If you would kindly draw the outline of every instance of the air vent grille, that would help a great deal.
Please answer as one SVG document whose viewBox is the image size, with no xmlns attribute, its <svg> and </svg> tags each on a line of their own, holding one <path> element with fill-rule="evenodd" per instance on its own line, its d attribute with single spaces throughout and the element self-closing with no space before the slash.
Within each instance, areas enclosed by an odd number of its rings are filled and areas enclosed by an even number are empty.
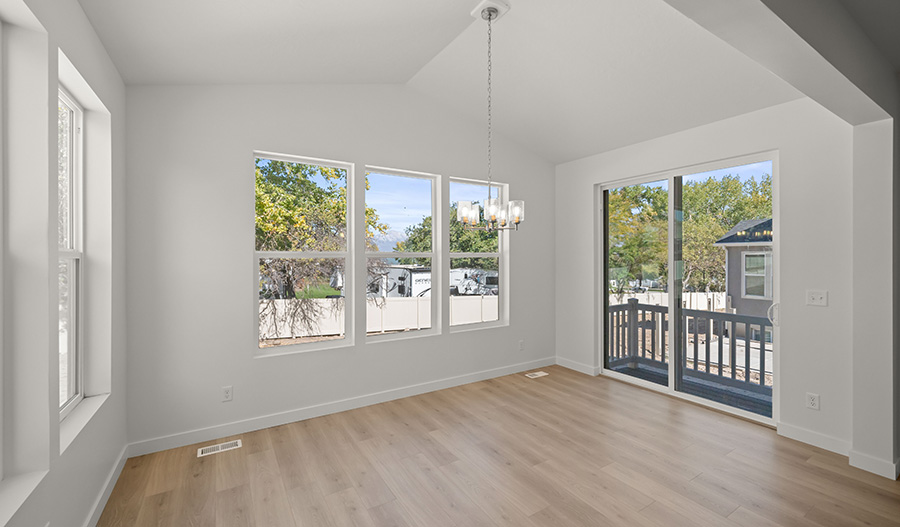
<svg viewBox="0 0 900 527">
<path fill-rule="evenodd" d="M 549 375 L 549 374 L 543 371 L 538 371 L 534 372 L 526 373 L 525 376 L 531 379 L 533 379 Z"/>
<path fill-rule="evenodd" d="M 219 444 L 203 447 L 198 449 L 198 457 L 202 457 L 213 454 L 235 449 L 242 447 L 242 441 L 239 439 Z"/>
</svg>

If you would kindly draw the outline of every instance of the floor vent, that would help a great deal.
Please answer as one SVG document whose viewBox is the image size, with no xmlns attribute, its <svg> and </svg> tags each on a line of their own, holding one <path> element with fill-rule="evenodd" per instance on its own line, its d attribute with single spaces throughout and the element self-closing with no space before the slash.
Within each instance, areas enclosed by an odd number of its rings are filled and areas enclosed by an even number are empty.
<svg viewBox="0 0 900 527">
<path fill-rule="evenodd" d="M 242 447 L 242 442 L 239 438 L 238 440 L 230 441 L 225 443 L 204 447 L 198 449 L 198 457 L 202 457 L 213 454 L 235 449 Z"/>
<path fill-rule="evenodd" d="M 534 372 L 526 373 L 525 376 L 531 379 L 533 379 L 549 375 L 549 374 L 543 371 L 538 371 Z"/>
</svg>

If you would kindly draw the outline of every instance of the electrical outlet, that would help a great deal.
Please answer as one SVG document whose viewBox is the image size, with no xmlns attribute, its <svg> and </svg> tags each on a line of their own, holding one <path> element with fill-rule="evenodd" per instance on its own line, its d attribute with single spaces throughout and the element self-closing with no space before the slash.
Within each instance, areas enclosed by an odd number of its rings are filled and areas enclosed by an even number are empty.
<svg viewBox="0 0 900 527">
<path fill-rule="evenodd" d="M 828 304 L 828 290 L 806 290 L 806 304 L 811 306 L 815 306 L 826 307 Z"/>
<path fill-rule="evenodd" d="M 520 340 L 519 343 L 519 351 L 521 352 L 525 350 L 525 344 L 524 340 Z"/>
<path fill-rule="evenodd" d="M 820 398 L 819 394 L 807 392 L 806 395 L 806 407 L 813 410 L 820 410 Z"/>
<path fill-rule="evenodd" d="M 222 398 L 222 402 L 229 402 L 233 400 L 233 386 L 229 385 L 230 386 L 223 386 L 221 389 Z"/>
</svg>

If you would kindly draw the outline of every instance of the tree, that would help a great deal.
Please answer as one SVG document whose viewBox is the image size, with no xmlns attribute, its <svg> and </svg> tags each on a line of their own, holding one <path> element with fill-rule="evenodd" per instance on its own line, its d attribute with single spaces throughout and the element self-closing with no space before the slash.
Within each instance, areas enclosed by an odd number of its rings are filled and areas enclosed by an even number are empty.
<svg viewBox="0 0 900 527">
<path fill-rule="evenodd" d="M 772 209 L 771 175 L 765 175 L 758 181 L 754 178 L 744 181 L 734 174 L 717 178 L 709 178 L 696 181 L 686 180 L 682 187 L 683 232 L 682 245 L 682 258 L 684 266 L 682 288 L 711 291 L 725 291 L 725 251 L 714 243 L 741 220 L 770 218 Z M 609 247 L 608 262 L 612 291 L 621 296 L 630 283 L 656 280 L 663 282 L 667 279 L 668 243 L 668 192 L 663 186 L 649 184 L 629 186 L 608 191 L 607 203 Z"/>
<path fill-rule="evenodd" d="M 343 169 L 257 158 L 255 171 L 256 219 L 256 250 L 286 252 L 309 251 L 333 251 L 346 249 L 347 171 Z M 331 279 L 337 273 L 343 274 L 342 261 L 333 259 L 263 258 L 260 262 L 260 328 L 266 319 L 275 322 L 289 324 L 291 333 L 295 334 L 302 329 L 313 330 L 323 314 L 323 304 L 314 299 L 328 293 Z M 368 241 L 378 233 L 386 232 L 387 226 L 379 222 L 375 209 L 366 208 L 366 237 Z M 334 298 L 329 309 L 343 308 L 343 298 Z"/>
<path fill-rule="evenodd" d="M 497 232 L 488 233 L 482 230 L 466 230 L 461 222 L 457 221 L 457 204 L 452 202 L 449 213 L 450 219 L 449 225 L 450 247 L 451 252 L 469 253 L 474 252 L 498 252 L 498 237 Z M 431 252 L 432 236 L 432 216 L 427 216 L 418 224 L 412 225 L 406 228 L 407 240 L 396 244 L 393 251 L 416 252 Z M 496 258 L 454 258 L 451 262 L 451 268 L 475 268 L 487 270 L 498 270 L 498 262 Z M 429 265 L 428 259 L 401 258 L 397 260 L 403 264 L 412 264 Z"/>
<path fill-rule="evenodd" d="M 772 198 L 771 175 L 764 175 L 759 182 L 754 177 L 742 182 L 737 175 L 726 175 L 720 178 L 710 178 L 699 181 L 688 181 L 683 186 L 683 233 L 682 254 L 684 266 L 683 289 L 692 287 L 699 291 L 725 291 L 726 285 L 725 251 L 713 244 L 742 220 L 770 218 L 772 213 Z"/>
<path fill-rule="evenodd" d="M 608 243 L 609 247 L 608 262 L 611 283 L 609 285 L 620 298 L 631 282 L 636 281 L 640 284 L 645 280 L 665 281 L 667 277 L 668 193 L 666 189 L 660 186 L 644 185 L 635 185 L 608 191 L 607 197 L 608 225 Z"/>
</svg>

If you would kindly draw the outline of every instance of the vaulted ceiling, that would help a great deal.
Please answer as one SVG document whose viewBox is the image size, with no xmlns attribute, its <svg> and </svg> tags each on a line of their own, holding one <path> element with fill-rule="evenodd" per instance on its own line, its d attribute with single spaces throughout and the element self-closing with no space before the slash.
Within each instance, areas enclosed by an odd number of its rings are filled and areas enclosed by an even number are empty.
<svg viewBox="0 0 900 527">
<path fill-rule="evenodd" d="M 800 98 L 801 93 L 660 0 L 510 0 L 511 10 L 494 26 L 494 120 L 497 131 L 556 164 Z M 403 84 L 479 123 L 484 123 L 486 96 L 486 23 L 469 15 L 478 0 L 385 0 L 153 0 L 79 0 L 127 84 L 228 84 L 232 83 Z"/>
</svg>

